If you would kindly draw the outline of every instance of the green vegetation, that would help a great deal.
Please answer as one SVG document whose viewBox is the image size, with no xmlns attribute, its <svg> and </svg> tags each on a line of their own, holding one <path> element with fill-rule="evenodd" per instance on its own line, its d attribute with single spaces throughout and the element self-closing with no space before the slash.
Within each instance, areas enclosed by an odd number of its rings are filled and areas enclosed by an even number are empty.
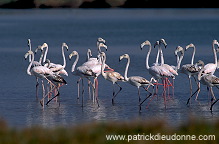
<svg viewBox="0 0 219 144">
<path fill-rule="evenodd" d="M 182 135 L 193 135 L 197 136 L 202 135 L 215 135 L 215 140 L 204 140 L 200 141 L 194 140 L 168 140 L 164 141 L 158 140 L 151 140 L 150 143 L 184 143 L 205 143 L 214 144 L 219 143 L 219 121 L 214 123 L 209 123 L 195 119 L 191 119 L 187 123 L 182 125 L 178 127 L 172 127 L 167 124 L 163 121 L 152 120 L 150 121 L 137 120 L 131 121 L 117 122 L 113 121 L 109 122 L 95 122 L 65 127 L 47 128 L 36 126 L 29 128 L 18 129 L 14 128 L 9 128 L 5 122 L 6 121 L 1 120 L 0 125 L 0 143 L 5 144 L 59 144 L 89 144 L 93 143 L 97 144 L 108 143 L 119 143 L 117 144 L 125 143 L 145 143 L 145 140 L 136 140 L 134 136 L 141 135 L 147 135 L 151 134 L 156 135 L 175 135 L 173 134 Z M 128 140 L 107 140 L 105 135 L 125 135 L 126 137 L 131 136 L 135 140 L 131 140 L 128 142 Z"/>
</svg>

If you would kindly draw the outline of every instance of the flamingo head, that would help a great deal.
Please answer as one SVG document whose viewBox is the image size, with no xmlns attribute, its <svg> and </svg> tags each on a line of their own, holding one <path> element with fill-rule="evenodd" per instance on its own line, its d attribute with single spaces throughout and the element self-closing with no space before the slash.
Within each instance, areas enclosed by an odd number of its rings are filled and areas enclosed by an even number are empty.
<svg viewBox="0 0 219 144">
<path fill-rule="evenodd" d="M 69 56 L 69 60 L 71 60 L 72 56 L 78 55 L 78 52 L 77 51 L 73 51 Z"/>
<path fill-rule="evenodd" d="M 120 62 L 123 58 L 129 58 L 129 55 L 127 54 L 123 54 L 125 55 L 121 55 L 119 59 Z"/>
<path fill-rule="evenodd" d="M 24 55 L 25 61 L 29 55 L 33 54 L 34 53 L 30 50 Z"/>
<path fill-rule="evenodd" d="M 150 41 L 147 40 L 141 44 L 141 51 L 145 45 L 149 45 L 150 46 L 151 45 Z"/>
<path fill-rule="evenodd" d="M 186 50 L 191 47 L 195 48 L 193 47 L 195 47 L 193 43 L 190 43 L 190 44 L 186 46 L 185 50 Z"/>
<path fill-rule="evenodd" d="M 63 44 L 62 42 L 62 47 L 65 47 L 68 52 L 68 45 L 64 42 Z"/>
</svg>

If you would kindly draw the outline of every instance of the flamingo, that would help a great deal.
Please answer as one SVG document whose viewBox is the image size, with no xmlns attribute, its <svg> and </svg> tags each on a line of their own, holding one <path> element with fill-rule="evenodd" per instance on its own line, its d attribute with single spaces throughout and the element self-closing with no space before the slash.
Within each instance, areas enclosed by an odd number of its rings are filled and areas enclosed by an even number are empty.
<svg viewBox="0 0 219 144">
<path fill-rule="evenodd" d="M 139 111 L 141 111 L 141 106 L 144 102 L 144 101 L 148 99 L 152 94 L 149 90 L 148 92 L 148 88 L 145 88 L 145 86 L 155 86 L 152 83 L 143 77 L 139 76 L 135 76 L 127 77 L 128 70 L 130 62 L 130 58 L 128 54 L 123 54 L 125 55 L 121 55 L 119 60 L 121 61 L 124 58 L 128 59 L 127 60 L 127 62 L 124 74 L 124 80 L 130 84 L 136 87 L 137 87 L 138 91 L 139 101 Z M 143 87 L 145 91 L 146 91 L 150 94 L 142 101 L 141 102 L 140 91 L 140 87 Z"/>
<path fill-rule="evenodd" d="M 82 64 L 83 65 L 87 66 L 88 67 L 94 72 L 96 76 L 95 75 L 94 80 L 95 92 L 96 90 L 95 95 L 96 95 L 95 97 L 99 96 L 98 95 L 98 77 L 101 73 L 101 63 L 102 65 L 100 58 L 101 49 L 99 48 L 104 47 L 107 51 L 107 46 L 103 43 L 99 43 L 98 50 L 98 54 L 97 58 L 90 58 L 89 60 Z M 114 70 L 112 69 L 106 64 L 105 63 L 106 68 L 110 69 L 112 71 Z"/>
<path fill-rule="evenodd" d="M 217 101 L 215 97 L 214 94 L 212 87 L 215 86 L 219 89 L 219 78 L 214 75 L 211 73 L 205 73 L 204 62 L 200 60 L 197 63 L 197 65 L 201 64 L 202 66 L 202 67 L 198 74 L 198 80 L 199 80 L 201 84 L 206 85 L 210 91 L 211 92 L 212 100 L 216 100 L 216 101 L 212 104 L 210 109 L 212 112 L 212 108 L 213 106 L 218 100 Z M 187 103 L 188 104 L 193 95 L 194 95 L 197 91 L 191 95 L 188 100 Z"/>
<path fill-rule="evenodd" d="M 179 70 L 179 72 L 187 75 L 189 80 L 190 88 L 190 97 L 192 94 L 192 84 L 191 77 L 193 77 L 196 83 L 198 88 L 200 87 L 199 81 L 198 83 L 195 77 L 196 76 L 197 76 L 200 70 L 200 67 L 196 64 L 194 64 L 194 58 L 196 50 L 195 45 L 191 43 L 192 44 L 187 45 L 185 49 L 186 50 L 191 47 L 193 48 L 192 58 L 191 59 L 191 63 L 189 64 L 185 64 L 181 66 L 181 69 L 180 67 L 182 60 L 184 56 L 184 50 L 181 46 L 177 46 L 175 52 L 176 57 L 177 55 L 178 54 L 176 53 L 181 52 L 180 59 L 177 66 L 177 70 Z"/>
<path fill-rule="evenodd" d="M 31 68 L 36 66 L 40 66 L 41 64 L 42 59 L 43 55 L 43 51 L 41 54 L 40 60 L 39 58 L 39 62 L 37 61 L 33 61 L 33 65 L 32 63 Z M 36 99 L 38 96 L 38 91 L 39 81 L 38 77 L 36 77 Z M 28 40 L 28 44 L 29 50 L 32 50 L 31 40 L 29 38 Z M 31 62 L 31 55 L 29 55 L 29 62 Z M 37 48 L 35 51 L 36 54 L 37 50 Z"/>
<path fill-rule="evenodd" d="M 114 104 L 114 99 L 122 89 L 122 87 L 116 82 L 120 81 L 124 81 L 124 77 L 119 73 L 114 71 L 106 72 L 104 72 L 106 59 L 106 54 L 103 52 L 101 52 L 100 57 L 101 55 L 101 59 L 103 59 L 103 62 L 101 66 L 101 73 L 104 79 L 108 80 L 108 81 L 112 82 L 113 86 L 113 91 L 112 104 Z M 115 84 L 119 87 L 119 91 L 116 93 L 115 94 L 115 89 L 114 84 Z"/>
<path fill-rule="evenodd" d="M 208 74 L 212 74 L 213 75 L 216 70 L 218 65 L 217 60 L 218 62 L 217 57 L 217 53 L 215 47 L 216 44 L 218 48 L 219 46 L 219 44 L 217 40 L 213 40 L 212 43 L 212 49 L 214 57 L 214 61 L 216 62 L 212 63 L 209 63 L 205 65 L 204 64 L 204 68 L 203 73 Z M 199 92 L 200 92 L 200 83 L 196 91 L 195 90 L 195 94 L 197 91 L 196 100 L 197 100 Z"/>
<path fill-rule="evenodd" d="M 78 100 L 79 98 L 79 91 L 80 93 L 79 81 L 82 80 L 82 105 L 83 107 L 83 95 L 84 91 L 83 78 L 87 78 L 90 84 L 91 82 L 89 78 L 92 77 L 96 76 L 94 72 L 87 66 L 86 65 L 82 65 L 78 67 L 77 67 L 76 71 L 75 68 L 77 64 L 79 59 L 79 55 L 77 51 L 73 51 L 69 56 L 69 60 L 70 58 L 71 60 L 72 56 L 76 56 L 76 58 L 72 66 L 71 73 L 72 71 L 72 74 L 80 77 L 78 81 L 77 80 L 78 90 Z M 98 101 L 97 102 L 98 104 Z M 98 105 L 99 107 L 99 104 Z"/>
<path fill-rule="evenodd" d="M 212 49 L 214 56 L 214 61 L 216 62 L 212 63 L 209 63 L 205 65 L 204 66 L 204 70 L 205 68 L 204 73 L 208 74 L 206 73 L 214 74 L 215 70 L 216 72 L 217 66 L 217 56 L 215 46 L 216 44 L 219 48 L 219 44 L 217 40 L 213 40 L 212 45 Z"/>
<path fill-rule="evenodd" d="M 164 63 L 164 58 L 163 53 L 161 48 L 161 44 L 163 44 L 166 49 L 167 45 L 167 44 L 165 40 L 163 39 L 158 40 L 160 41 L 156 41 L 155 45 L 154 43 L 154 48 L 155 48 L 157 44 L 158 46 L 158 51 L 156 59 L 156 63 L 154 63 L 158 65 L 159 55 L 160 52 L 161 56 L 161 62 L 160 66 L 164 67 L 165 68 L 174 75 L 172 78 L 173 78 L 173 83 L 171 84 L 167 78 L 164 80 L 164 90 L 166 87 L 167 85 L 168 87 L 167 82 L 168 84 L 169 82 L 174 90 L 174 85 L 173 87 L 175 77 L 176 76 L 178 75 L 177 71 L 173 68 L 174 67 Z"/>
<path fill-rule="evenodd" d="M 164 81 L 164 79 L 168 77 L 174 77 L 174 75 L 169 71 L 165 68 L 159 65 L 154 65 L 150 67 L 149 64 L 149 58 L 151 51 L 152 47 L 151 49 L 151 43 L 147 40 L 141 44 L 141 51 L 146 44 L 147 46 L 148 44 L 149 48 L 146 58 L 146 68 L 149 72 L 149 73 L 152 77 L 151 81 L 152 79 L 156 79 L 154 80 L 159 81 L 159 79 L 163 79 L 163 83 Z M 164 87 L 163 94 L 165 93 L 165 89 Z M 165 97 L 164 95 L 164 99 L 165 101 Z"/>
<path fill-rule="evenodd" d="M 54 88 L 58 88 L 57 87 L 52 81 L 64 83 L 65 83 L 67 82 L 63 79 L 60 79 L 60 77 L 57 77 L 51 70 L 44 66 L 36 66 L 31 69 L 31 65 L 33 64 L 34 58 L 34 53 L 30 50 L 24 55 L 25 59 L 30 55 L 31 55 L 32 59 L 27 69 L 27 74 L 29 75 L 33 75 L 41 79 L 42 80 L 43 96 L 43 97 L 40 102 L 43 107 L 44 107 L 44 99 L 50 92 L 49 93 L 45 95 L 45 90 L 43 82 L 43 79 L 46 79 L 50 84 L 54 86 Z"/>
</svg>

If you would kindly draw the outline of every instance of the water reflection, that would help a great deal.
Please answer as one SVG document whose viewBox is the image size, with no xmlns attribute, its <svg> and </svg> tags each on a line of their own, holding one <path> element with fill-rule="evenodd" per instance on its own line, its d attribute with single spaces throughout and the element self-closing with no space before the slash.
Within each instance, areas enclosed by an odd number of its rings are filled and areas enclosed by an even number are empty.
<svg viewBox="0 0 219 144">
<path fill-rule="evenodd" d="M 68 116 L 66 107 L 64 104 L 60 104 L 56 102 L 51 102 L 49 106 L 47 106 L 43 109 L 39 103 L 40 102 L 32 102 L 27 105 L 28 109 L 26 120 L 27 126 L 41 125 L 45 127 L 53 127 L 58 125 L 62 125 L 65 126 L 68 124 L 67 121 L 67 116 Z"/>
</svg>

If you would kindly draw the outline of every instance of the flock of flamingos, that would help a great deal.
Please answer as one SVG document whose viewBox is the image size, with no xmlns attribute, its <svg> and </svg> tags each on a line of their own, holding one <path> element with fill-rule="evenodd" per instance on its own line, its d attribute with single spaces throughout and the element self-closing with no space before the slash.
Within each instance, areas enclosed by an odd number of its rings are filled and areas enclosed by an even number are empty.
<svg viewBox="0 0 219 144">
<path fill-rule="evenodd" d="M 153 47 L 158 47 L 156 62 L 149 66 L 149 59 L 152 48 L 151 43 L 147 40 L 140 45 L 141 50 L 142 48 L 148 49 L 146 57 L 146 68 L 151 76 L 150 80 L 140 76 L 128 76 L 128 71 L 130 62 L 130 58 L 128 54 L 121 55 L 118 60 L 127 59 L 127 62 L 124 75 L 117 72 L 106 63 L 106 53 L 101 51 L 102 47 L 107 50 L 106 41 L 102 38 L 97 38 L 97 45 L 98 53 L 97 57 L 93 57 L 90 48 L 87 52 L 87 59 L 81 66 L 76 66 L 79 60 L 79 55 L 77 51 L 73 51 L 69 56 L 69 59 L 76 58 L 72 66 L 71 73 L 79 78 L 77 82 L 78 88 L 78 100 L 81 94 L 82 100 L 82 105 L 83 107 L 84 91 L 84 78 L 88 83 L 88 94 L 93 97 L 93 101 L 99 106 L 98 97 L 98 78 L 101 74 L 104 79 L 110 81 L 113 85 L 112 105 L 114 103 L 114 99 L 122 89 L 118 82 L 126 82 L 136 87 L 138 91 L 139 111 L 141 111 L 141 106 L 148 98 L 152 97 L 158 93 L 158 87 L 159 85 L 163 87 L 162 95 L 164 98 L 165 109 L 166 107 L 166 93 L 169 93 L 169 87 L 172 87 L 174 94 L 174 80 L 178 73 L 182 73 L 188 76 L 188 78 L 190 85 L 190 96 L 188 99 L 187 104 L 189 104 L 191 98 L 195 95 L 197 100 L 200 90 L 200 85 L 206 85 L 212 97 L 210 109 L 212 111 L 213 106 L 219 99 L 215 98 L 212 87 L 216 86 L 219 90 L 219 77 L 215 76 L 214 73 L 219 66 L 218 64 L 217 53 L 219 50 L 219 44 L 217 40 L 213 40 L 212 45 L 212 49 L 214 56 L 214 63 L 203 64 L 205 63 L 200 60 L 196 63 L 194 63 L 194 58 L 196 50 L 195 46 L 192 43 L 186 46 L 185 49 L 180 46 L 176 46 L 175 54 L 177 61 L 177 66 L 171 66 L 165 63 L 162 48 L 167 46 L 166 40 L 162 39 L 156 41 Z M 53 99 L 56 100 L 59 95 L 59 88 L 67 83 L 63 76 L 63 75 L 68 76 L 68 72 L 65 70 L 66 64 L 66 60 L 64 51 L 69 49 L 66 43 L 62 44 L 63 65 L 54 63 L 47 59 L 48 47 L 47 43 L 38 46 L 34 52 L 32 51 L 30 38 L 28 40 L 29 51 L 24 55 L 25 59 L 29 58 L 29 64 L 27 68 L 27 74 L 36 77 L 36 96 L 38 96 L 38 90 L 39 82 L 41 81 L 43 96 L 40 103 L 44 109 L 44 104 L 48 105 Z M 190 48 L 193 48 L 191 63 L 187 64 L 181 65 L 185 51 Z M 148 94 L 142 101 L 140 93 L 140 87 L 142 87 Z M 192 77 L 198 89 L 193 93 L 192 86 Z M 34 56 L 38 51 L 42 51 L 40 57 L 37 62 Z M 118 86 L 119 90 L 115 92 L 115 86 Z M 82 85 L 82 90 L 80 90 L 80 81 Z M 46 81 L 47 88 L 45 88 L 44 83 Z M 171 83 L 169 79 L 173 80 Z M 45 102 L 46 97 L 47 101 Z"/>
</svg>

